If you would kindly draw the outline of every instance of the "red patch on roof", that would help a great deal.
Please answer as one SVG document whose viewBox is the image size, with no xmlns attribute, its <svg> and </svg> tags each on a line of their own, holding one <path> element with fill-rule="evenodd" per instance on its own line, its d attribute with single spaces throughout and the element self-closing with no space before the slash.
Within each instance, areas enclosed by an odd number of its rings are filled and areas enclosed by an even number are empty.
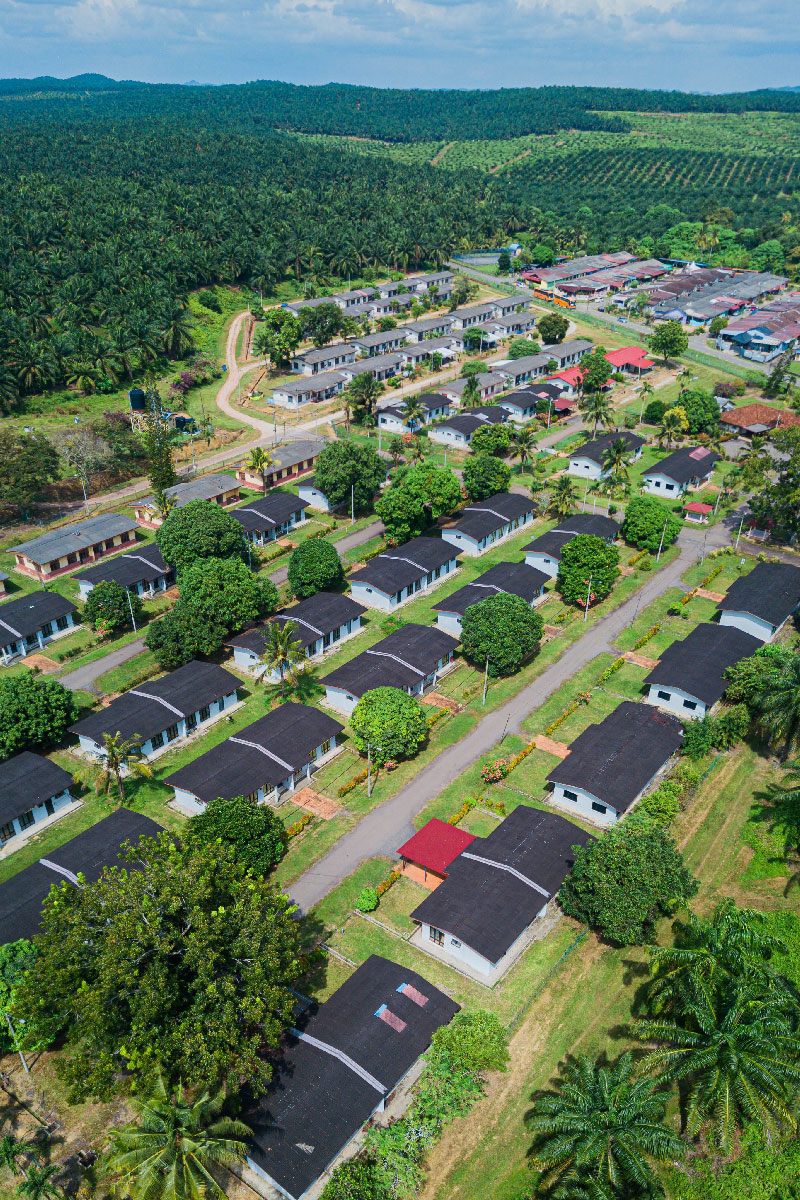
<svg viewBox="0 0 800 1200">
<path fill-rule="evenodd" d="M 430 820 L 397 851 L 400 856 L 425 868 L 443 875 L 451 863 L 474 839 L 474 835 L 435 818 Z"/>
<path fill-rule="evenodd" d="M 695 461 L 700 461 L 709 456 L 711 452 L 708 448 L 699 446 L 690 452 L 689 457 Z"/>
<path fill-rule="evenodd" d="M 562 397 L 553 402 L 553 407 L 555 411 L 565 411 L 573 407 L 576 402 L 574 398 Z"/>
<path fill-rule="evenodd" d="M 685 511 L 705 515 L 713 511 L 712 505 L 696 501 L 694 501 L 684 504 Z"/>
</svg>

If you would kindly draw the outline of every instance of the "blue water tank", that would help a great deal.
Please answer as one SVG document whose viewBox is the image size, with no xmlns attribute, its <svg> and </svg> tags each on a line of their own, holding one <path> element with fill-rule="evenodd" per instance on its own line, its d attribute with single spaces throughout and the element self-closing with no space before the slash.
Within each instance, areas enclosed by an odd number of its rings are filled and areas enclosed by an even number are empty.
<svg viewBox="0 0 800 1200">
<path fill-rule="evenodd" d="M 143 389 L 137 387 L 129 390 L 129 397 L 130 407 L 132 411 L 144 411 L 146 408 L 146 394 Z"/>
</svg>

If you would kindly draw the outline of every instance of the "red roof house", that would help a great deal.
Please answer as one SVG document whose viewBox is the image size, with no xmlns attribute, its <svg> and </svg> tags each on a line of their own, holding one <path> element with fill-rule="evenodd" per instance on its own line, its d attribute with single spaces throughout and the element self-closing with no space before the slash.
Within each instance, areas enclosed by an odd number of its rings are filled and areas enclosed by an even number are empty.
<svg viewBox="0 0 800 1200">
<path fill-rule="evenodd" d="M 608 352 L 604 356 L 610 364 L 618 370 L 640 373 L 651 370 L 655 365 L 654 360 L 649 359 L 643 349 L 637 346 L 631 346 Z"/>
<path fill-rule="evenodd" d="M 432 891 L 446 878 L 448 867 L 475 838 L 467 832 L 436 818 L 430 820 L 396 851 L 402 860 L 402 872 Z"/>
<path fill-rule="evenodd" d="M 709 514 L 713 512 L 713 506 L 699 501 L 691 501 L 683 505 L 687 520 L 703 523 L 707 521 Z"/>
</svg>

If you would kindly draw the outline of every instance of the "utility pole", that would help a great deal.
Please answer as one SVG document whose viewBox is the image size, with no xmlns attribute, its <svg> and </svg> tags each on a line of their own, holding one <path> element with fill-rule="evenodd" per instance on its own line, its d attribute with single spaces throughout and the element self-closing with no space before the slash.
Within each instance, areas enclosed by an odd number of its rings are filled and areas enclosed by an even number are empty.
<svg viewBox="0 0 800 1200">
<path fill-rule="evenodd" d="M 16 1042 L 16 1037 L 12 1022 L 8 1012 L 6 1012 L 6 1019 L 13 1041 L 21 1060 L 25 1073 L 29 1074 L 29 1068 L 22 1050 L 18 1046 Z"/>
<path fill-rule="evenodd" d="M 663 543 L 668 522 L 668 516 L 665 520 L 664 526 L 662 530 L 659 546 L 657 557 L 657 563 L 659 562 L 663 547 Z"/>
<path fill-rule="evenodd" d="M 486 700 L 487 689 L 488 679 L 488 672 L 489 660 L 487 656 L 485 670 L 483 687 L 482 706 L 485 706 Z"/>
<path fill-rule="evenodd" d="M 351 525 L 354 524 L 354 482 L 351 486 Z"/>
<path fill-rule="evenodd" d="M 126 588 L 126 593 L 128 601 L 131 620 L 133 631 L 137 633 L 137 628 L 136 624 L 132 605 L 132 601 L 130 589 Z"/>
<path fill-rule="evenodd" d="M 743 528 L 745 514 L 743 514 L 741 519 L 739 528 L 734 548 L 735 552 L 738 551 L 739 542 Z"/>
<path fill-rule="evenodd" d="M 588 582 L 587 593 L 584 616 L 584 622 L 586 622 L 588 618 L 588 612 L 590 601 L 591 596 L 591 592 L 592 576 L 590 575 Z"/>
</svg>

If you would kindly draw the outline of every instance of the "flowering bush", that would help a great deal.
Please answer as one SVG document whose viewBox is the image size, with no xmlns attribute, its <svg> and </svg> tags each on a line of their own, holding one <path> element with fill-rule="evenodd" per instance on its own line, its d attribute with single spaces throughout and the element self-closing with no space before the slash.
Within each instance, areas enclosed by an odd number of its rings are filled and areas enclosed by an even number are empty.
<svg viewBox="0 0 800 1200">
<path fill-rule="evenodd" d="M 305 813 L 303 817 L 289 826 L 286 831 L 286 836 L 289 841 L 299 835 L 303 830 L 313 819 L 312 814 Z"/>
<path fill-rule="evenodd" d="M 498 782 L 504 778 L 508 772 L 508 765 L 505 759 L 501 758 L 481 767 L 481 777 L 483 782 L 489 784 Z"/>
<path fill-rule="evenodd" d="M 337 796 L 340 798 L 347 794 L 367 778 L 369 770 L 365 769 L 351 778 L 348 782 L 340 787 L 337 791 Z"/>
<path fill-rule="evenodd" d="M 456 825 L 475 807 L 480 798 L 469 798 L 463 802 L 461 808 L 447 819 L 447 824 Z"/>
<path fill-rule="evenodd" d="M 386 879 L 385 879 L 377 886 L 376 893 L 378 898 L 382 897 L 402 876 L 402 872 L 395 870 L 393 870 Z"/>
<path fill-rule="evenodd" d="M 661 625 L 660 623 L 653 626 L 641 637 L 634 643 L 633 650 L 638 650 L 659 633 L 661 629 Z"/>
</svg>

